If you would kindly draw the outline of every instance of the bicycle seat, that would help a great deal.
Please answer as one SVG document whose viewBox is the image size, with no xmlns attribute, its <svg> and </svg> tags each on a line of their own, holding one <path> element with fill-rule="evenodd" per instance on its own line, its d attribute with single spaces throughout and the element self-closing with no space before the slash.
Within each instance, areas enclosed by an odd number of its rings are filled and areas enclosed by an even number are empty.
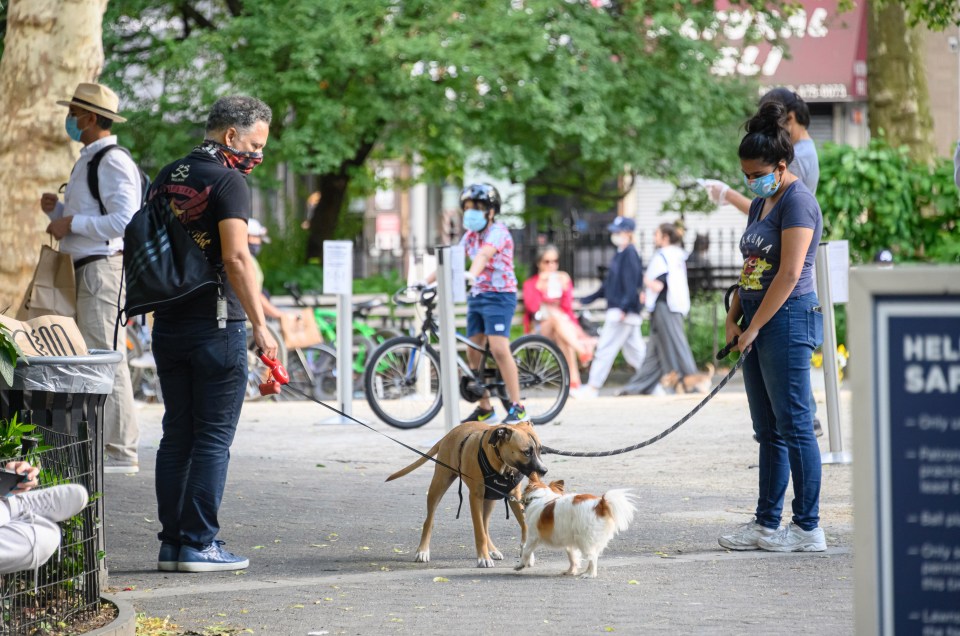
<svg viewBox="0 0 960 636">
<path fill-rule="evenodd" d="M 382 300 L 378 298 L 373 298 L 368 300 L 354 303 L 353 306 L 353 311 L 356 313 L 364 313 L 370 311 L 370 310 L 383 304 Z"/>
</svg>

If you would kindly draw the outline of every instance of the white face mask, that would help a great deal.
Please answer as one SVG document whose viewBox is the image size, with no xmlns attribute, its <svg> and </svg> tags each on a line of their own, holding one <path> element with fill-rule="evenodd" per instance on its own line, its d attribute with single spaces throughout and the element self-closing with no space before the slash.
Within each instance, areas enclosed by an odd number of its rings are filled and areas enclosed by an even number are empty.
<svg viewBox="0 0 960 636">
<path fill-rule="evenodd" d="M 612 244 L 619 248 L 624 247 L 628 244 L 630 240 L 628 236 L 622 233 L 615 233 L 610 236 Z"/>
</svg>

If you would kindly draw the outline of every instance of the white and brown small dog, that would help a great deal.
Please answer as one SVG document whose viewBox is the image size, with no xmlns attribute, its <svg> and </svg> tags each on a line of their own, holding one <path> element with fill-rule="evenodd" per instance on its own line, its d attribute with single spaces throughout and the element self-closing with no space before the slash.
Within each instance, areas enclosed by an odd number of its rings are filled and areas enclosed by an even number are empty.
<svg viewBox="0 0 960 636">
<path fill-rule="evenodd" d="M 588 563 L 580 578 L 595 578 L 597 574 L 597 562 L 600 555 L 613 537 L 618 533 L 626 530 L 635 513 L 634 496 L 626 489 L 613 489 L 600 496 L 589 494 L 564 494 L 564 481 L 560 480 L 544 484 L 537 473 L 532 473 L 522 499 L 525 518 L 529 528 L 527 540 L 522 547 L 521 564 L 514 569 L 518 571 L 535 564 L 534 550 L 540 543 L 566 549 L 570 565 L 563 575 L 575 575 L 579 573 L 581 557 L 585 557 Z"/>
</svg>

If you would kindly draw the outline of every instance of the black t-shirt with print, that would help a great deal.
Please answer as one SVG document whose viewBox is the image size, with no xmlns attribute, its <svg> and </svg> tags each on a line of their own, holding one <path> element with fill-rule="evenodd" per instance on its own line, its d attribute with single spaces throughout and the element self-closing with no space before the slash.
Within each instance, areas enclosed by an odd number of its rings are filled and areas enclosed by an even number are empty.
<svg viewBox="0 0 960 636">
<path fill-rule="evenodd" d="M 227 218 L 250 219 L 251 194 L 244 175 L 236 170 L 224 166 L 217 158 L 198 148 L 185 157 L 170 164 L 161 169 L 151 188 L 150 196 L 164 195 L 171 199 L 175 213 L 213 266 L 222 272 L 222 249 L 218 223 Z M 216 319 L 217 289 L 210 285 L 209 290 L 178 304 L 156 311 L 156 317 L 166 320 Z M 228 303 L 228 320 L 245 320 L 246 316 L 235 293 L 228 282 L 226 275 L 222 274 L 224 293 Z"/>
</svg>

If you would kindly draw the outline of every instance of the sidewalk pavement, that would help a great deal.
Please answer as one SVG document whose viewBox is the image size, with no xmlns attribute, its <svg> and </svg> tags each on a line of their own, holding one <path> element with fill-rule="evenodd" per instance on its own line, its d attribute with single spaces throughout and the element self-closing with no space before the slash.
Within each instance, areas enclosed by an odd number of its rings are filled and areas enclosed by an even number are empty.
<svg viewBox="0 0 960 636">
<path fill-rule="evenodd" d="M 582 580 L 558 576 L 567 566 L 563 551 L 540 547 L 535 568 L 518 573 L 519 529 L 498 504 L 490 531 L 506 558 L 493 569 L 476 569 L 468 506 L 457 520 L 457 485 L 451 487 L 438 510 L 429 564 L 413 563 L 425 511 L 425 493 L 433 471 L 429 464 L 394 482 L 383 483 L 387 475 L 417 459 L 411 452 L 360 425 L 320 423 L 331 413 L 310 402 L 246 403 L 236 438 L 220 520 L 227 549 L 250 558 L 250 569 L 236 573 L 190 574 L 158 572 L 153 462 L 160 435 L 162 405 L 141 406 L 141 473 L 105 476 L 107 562 L 111 589 L 149 617 L 168 617 L 183 630 L 220 634 L 597 634 L 601 633 L 744 634 L 760 631 L 853 634 L 852 466 L 824 465 L 820 515 L 830 549 L 818 554 L 734 553 L 719 548 L 716 536 L 750 519 L 756 501 L 757 453 L 742 387 L 730 385 L 693 419 L 660 442 L 636 452 L 604 458 L 545 457 L 550 479 L 564 479 L 569 492 L 599 493 L 614 487 L 632 488 L 639 497 L 638 514 L 628 531 L 613 539 L 599 562 L 599 578 Z M 564 450 L 605 450 L 632 445 L 662 431 L 692 408 L 702 395 L 657 397 L 603 397 L 588 401 L 570 400 L 558 420 L 537 429 L 545 445 Z M 374 423 L 376 430 L 426 450 L 445 432 L 439 417 L 422 428 L 405 431 Z M 850 450 L 850 395 L 842 391 L 844 449 Z M 354 416 L 373 422 L 365 401 L 354 401 Z M 791 493 L 788 489 L 784 519 L 789 522 Z M 819 412 L 824 413 L 824 395 L 818 391 Z"/>
</svg>

